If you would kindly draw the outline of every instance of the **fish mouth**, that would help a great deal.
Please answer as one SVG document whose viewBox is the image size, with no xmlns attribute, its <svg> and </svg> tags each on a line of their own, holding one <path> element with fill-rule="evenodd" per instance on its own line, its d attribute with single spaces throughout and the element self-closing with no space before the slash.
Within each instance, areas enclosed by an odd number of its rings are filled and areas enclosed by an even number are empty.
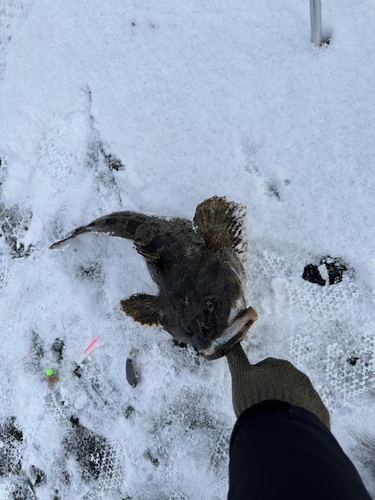
<svg viewBox="0 0 375 500">
<path fill-rule="evenodd" d="M 254 322 L 258 319 L 258 315 L 254 308 L 250 306 L 239 314 L 236 317 L 219 338 L 213 340 L 209 348 L 200 351 L 203 356 L 208 360 L 213 360 L 225 356 L 234 346 L 234 345 L 243 340 L 247 332 Z"/>
</svg>

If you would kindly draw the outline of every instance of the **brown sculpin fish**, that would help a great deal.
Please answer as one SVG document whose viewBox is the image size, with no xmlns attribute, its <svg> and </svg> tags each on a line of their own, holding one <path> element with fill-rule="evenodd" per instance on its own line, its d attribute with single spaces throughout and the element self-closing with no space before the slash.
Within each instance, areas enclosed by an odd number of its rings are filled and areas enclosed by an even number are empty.
<svg viewBox="0 0 375 500">
<path fill-rule="evenodd" d="M 87 225 L 75 229 L 71 235 L 49 247 L 53 249 L 83 233 L 94 232 L 133 240 L 135 249 L 145 258 L 150 274 L 159 288 L 159 295 L 135 294 L 121 301 L 122 310 L 140 324 L 160 325 L 177 340 L 194 346 L 206 359 L 213 360 L 225 355 L 237 342 L 242 341 L 248 330 L 257 318 L 257 312 L 251 307 L 246 307 L 244 295 L 245 275 L 242 262 L 246 251 L 246 240 L 243 233 L 244 207 L 239 204 L 227 201 L 225 197 L 215 196 L 204 201 L 197 206 L 193 222 L 180 218 L 158 217 L 129 211 L 112 213 L 99 218 Z"/>
</svg>

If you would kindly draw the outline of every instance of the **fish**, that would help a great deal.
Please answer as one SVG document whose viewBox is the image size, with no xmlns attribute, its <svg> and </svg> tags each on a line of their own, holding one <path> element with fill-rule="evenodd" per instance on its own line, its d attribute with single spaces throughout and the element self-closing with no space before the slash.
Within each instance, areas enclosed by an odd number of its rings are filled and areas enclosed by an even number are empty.
<svg viewBox="0 0 375 500">
<path fill-rule="evenodd" d="M 50 248 L 55 249 L 84 233 L 93 232 L 132 240 L 135 250 L 145 259 L 151 276 L 158 287 L 158 295 L 138 293 L 120 301 L 122 310 L 135 321 L 143 325 L 159 325 L 178 342 L 192 345 L 208 360 L 214 360 L 226 355 L 233 346 L 244 339 L 247 332 L 259 316 L 252 306 L 247 307 L 244 294 L 246 282 L 244 267 L 247 247 L 244 225 L 246 210 L 242 204 L 229 201 L 224 197 L 214 196 L 198 204 L 192 221 L 184 218 L 155 216 L 131 211 L 115 212 L 101 217 L 86 225 L 77 228 L 65 238 L 52 244 Z"/>
</svg>

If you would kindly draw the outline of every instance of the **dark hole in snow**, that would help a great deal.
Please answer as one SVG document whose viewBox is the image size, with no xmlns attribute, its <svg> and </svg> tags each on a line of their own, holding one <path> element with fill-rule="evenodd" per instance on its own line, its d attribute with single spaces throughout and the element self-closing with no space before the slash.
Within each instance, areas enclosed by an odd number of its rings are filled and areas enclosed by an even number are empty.
<svg viewBox="0 0 375 500">
<path fill-rule="evenodd" d="M 280 192 L 275 184 L 270 184 L 268 187 L 268 194 L 275 197 L 279 200 L 281 200 Z"/>
<path fill-rule="evenodd" d="M 128 405 L 126 409 L 124 411 L 124 415 L 126 419 L 128 419 L 132 417 L 135 412 L 135 408 L 130 405 Z"/>
<path fill-rule="evenodd" d="M 185 343 L 178 340 L 174 338 L 171 340 L 173 340 L 173 344 L 178 347 L 183 348 L 187 348 L 188 346 L 189 345 Z"/>
<path fill-rule="evenodd" d="M 150 460 L 152 464 L 156 467 L 158 467 L 160 464 L 159 460 L 157 458 L 153 457 L 149 451 L 148 450 L 145 454 L 145 457 Z"/>
<path fill-rule="evenodd" d="M 2 203 L 0 203 L 0 228 L 6 243 L 9 247 L 12 258 L 17 258 L 28 257 L 33 251 L 34 247 L 30 245 L 26 248 L 23 242 L 24 234 L 28 229 L 28 224 L 32 217 L 32 213 L 21 209 L 16 205 L 9 207 L 6 206 Z"/>
<path fill-rule="evenodd" d="M 71 415 L 70 420 L 71 423 L 73 428 L 77 427 L 79 425 L 79 421 L 78 417 L 76 417 L 73 415 Z"/>
<path fill-rule="evenodd" d="M 342 259 L 338 258 L 333 258 L 329 256 L 321 258 L 319 264 L 309 264 L 305 266 L 302 276 L 303 279 L 315 284 L 317 284 L 321 286 L 325 286 L 326 284 L 333 285 L 338 283 L 342 281 L 343 277 L 343 272 L 348 271 L 348 267 Z M 327 284 L 326 276 L 322 277 L 319 267 L 324 265 L 327 271 L 328 277 L 328 282 Z"/>
<path fill-rule="evenodd" d="M 70 419 L 72 426 L 69 436 L 64 439 L 63 443 L 65 451 L 68 455 L 73 455 L 80 467 L 82 479 L 86 482 L 93 480 L 98 480 L 102 474 L 111 477 L 112 473 L 112 467 L 111 462 L 113 454 L 113 450 L 106 438 L 95 433 L 84 426 L 80 423 L 78 418 L 72 415 Z"/>
<path fill-rule="evenodd" d="M 343 276 L 343 272 L 348 270 L 347 265 L 339 258 L 333 258 L 328 256 L 321 260 L 321 264 L 325 264 L 328 272 L 329 280 L 330 285 L 338 283 L 342 281 Z"/>
<path fill-rule="evenodd" d="M 360 359 L 357 357 L 353 357 L 355 356 L 348 358 L 347 361 L 350 365 L 354 366 L 358 363 L 356 362 Z"/>
<path fill-rule="evenodd" d="M 22 452 L 21 448 L 23 441 L 23 432 L 16 424 L 16 417 L 9 417 L 0 424 L 0 441 L 1 445 L 0 450 L 0 476 L 18 473 L 21 469 Z"/>
<path fill-rule="evenodd" d="M 47 482 L 47 478 L 45 473 L 40 469 L 32 465 L 30 468 L 30 474 L 33 481 L 33 485 L 37 487 Z"/>
<path fill-rule="evenodd" d="M 42 340 L 38 334 L 34 331 L 32 331 L 31 344 L 31 349 L 32 351 L 30 357 L 33 361 L 39 361 L 43 357 L 45 353 L 44 348 L 42 344 Z"/>
<path fill-rule="evenodd" d="M 8 497 L 8 498 L 12 498 L 15 500 L 38 500 L 33 489 L 33 487 L 29 480 L 26 478 L 25 480 L 19 483 L 13 491 L 12 493 L 12 497 Z"/>
<path fill-rule="evenodd" d="M 10 417 L 12 418 L 8 419 L 6 423 L 0 432 L 6 434 L 6 435 L 14 440 L 21 442 L 23 441 L 23 432 L 15 425 L 16 417 Z"/>
<path fill-rule="evenodd" d="M 321 286 L 325 286 L 326 282 L 321 276 L 320 272 L 317 265 L 310 264 L 306 266 L 305 266 L 302 277 L 303 279 L 315 284 L 317 284 Z"/>
<path fill-rule="evenodd" d="M 99 278 L 100 276 L 100 266 L 99 266 L 95 263 L 91 265 L 86 266 L 88 267 L 83 266 L 79 266 L 78 271 L 79 275 L 83 277 L 84 278 L 92 279 Z"/>
<path fill-rule="evenodd" d="M 178 340 L 179 339 L 172 338 L 172 341 L 175 346 L 181 349 L 188 349 L 189 347 L 192 348 L 192 351 L 190 352 L 198 358 L 201 358 L 202 356 L 202 355 L 195 346 L 188 346 L 190 345 L 183 342 Z"/>
<path fill-rule="evenodd" d="M 77 365 L 73 371 L 74 374 L 79 378 L 81 378 L 82 374 L 82 367 L 79 365 Z"/>
<path fill-rule="evenodd" d="M 119 159 L 110 153 L 106 153 L 102 144 L 100 142 L 99 146 L 100 150 L 104 158 L 104 160 L 109 169 L 118 171 L 126 169 L 125 168 L 125 167 Z"/>
<path fill-rule="evenodd" d="M 60 339 L 61 338 L 56 338 L 54 342 L 51 347 L 53 352 L 57 355 L 57 362 L 59 362 L 63 360 L 63 352 L 65 348 L 65 344 L 64 340 Z"/>
</svg>

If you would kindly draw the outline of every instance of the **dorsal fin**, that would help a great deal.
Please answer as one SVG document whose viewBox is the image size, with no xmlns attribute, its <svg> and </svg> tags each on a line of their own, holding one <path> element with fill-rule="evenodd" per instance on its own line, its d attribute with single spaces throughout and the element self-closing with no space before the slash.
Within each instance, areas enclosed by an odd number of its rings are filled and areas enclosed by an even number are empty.
<svg viewBox="0 0 375 500">
<path fill-rule="evenodd" d="M 244 219 L 246 214 L 245 207 L 238 203 L 232 202 L 228 202 L 225 197 L 215 196 L 204 201 L 197 206 L 193 221 L 196 232 L 203 238 L 207 246 L 211 251 L 218 252 L 225 250 L 232 249 L 242 256 L 246 251 L 247 247 L 244 228 Z"/>
</svg>

